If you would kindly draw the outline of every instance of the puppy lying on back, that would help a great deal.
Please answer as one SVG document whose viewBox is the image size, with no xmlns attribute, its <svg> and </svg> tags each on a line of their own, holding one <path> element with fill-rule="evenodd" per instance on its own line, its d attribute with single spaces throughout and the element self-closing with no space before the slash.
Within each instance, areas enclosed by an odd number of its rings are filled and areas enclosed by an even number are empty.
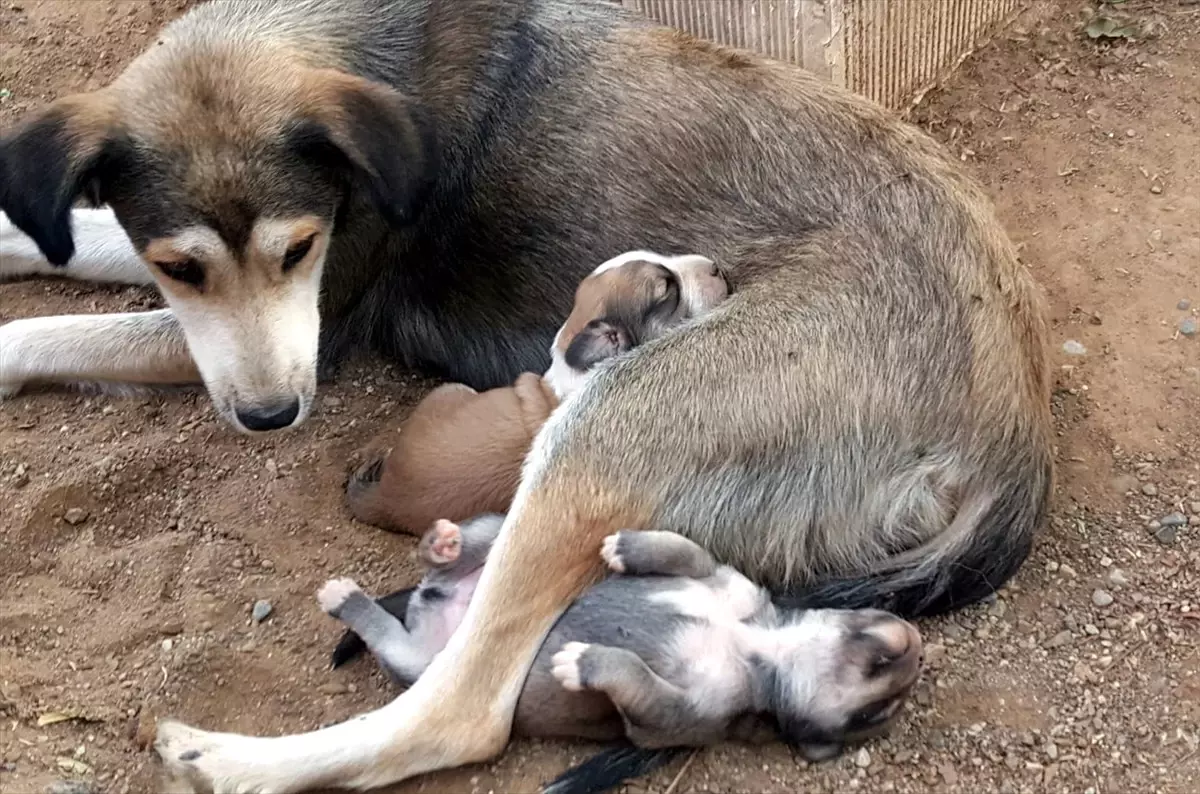
<svg viewBox="0 0 1200 794">
<path fill-rule="evenodd" d="M 923 642 L 914 626 L 888 613 L 872 610 L 789 610 L 773 606 L 768 593 L 728 566 L 718 566 L 708 552 L 678 534 L 653 531 L 625 531 L 607 537 L 600 553 L 614 575 L 587 590 L 559 619 L 539 651 L 518 702 L 514 728 L 519 735 L 610 740 L 624 737 L 641 748 L 700 746 L 731 738 L 754 740 L 777 735 L 814 761 L 838 753 L 845 743 L 880 733 L 891 722 L 920 673 Z M 419 552 L 429 569 L 418 587 L 375 601 L 349 579 L 329 580 L 317 595 L 323 609 L 350 627 L 334 654 L 335 668 L 367 647 L 399 684 L 412 684 L 447 642 L 466 611 L 504 516 L 484 515 L 462 524 L 439 520 L 420 542 Z"/>
<path fill-rule="evenodd" d="M 483 513 L 506 512 L 515 493 L 523 461 L 538 430 L 560 401 L 581 387 L 594 367 L 712 309 L 729 295 L 727 283 L 711 260 L 693 255 L 666 257 L 644 251 L 625 253 L 600 265 L 577 288 L 574 307 L 553 342 L 551 367 L 544 378 L 526 372 L 512 386 L 479 393 L 461 384 L 446 384 L 432 391 L 410 414 L 391 445 L 370 457 L 352 476 L 346 491 L 350 510 L 361 521 L 384 528 L 415 533 L 424 531 L 437 519 L 463 520 Z"/>
</svg>

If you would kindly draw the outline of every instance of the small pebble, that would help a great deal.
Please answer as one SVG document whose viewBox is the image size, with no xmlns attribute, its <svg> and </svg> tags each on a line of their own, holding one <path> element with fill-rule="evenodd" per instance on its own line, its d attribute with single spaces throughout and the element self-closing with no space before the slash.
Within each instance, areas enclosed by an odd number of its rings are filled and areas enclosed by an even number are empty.
<svg viewBox="0 0 1200 794">
<path fill-rule="evenodd" d="M 1072 639 L 1072 633 L 1068 630 L 1063 630 L 1044 642 L 1044 647 L 1048 649 L 1052 649 L 1060 647 L 1069 643 Z"/>
<path fill-rule="evenodd" d="M 1158 494 L 1158 490 L 1156 486 L 1152 483 L 1148 483 L 1142 486 L 1141 490 L 1144 495 L 1151 496 L 1155 496 Z"/>
<path fill-rule="evenodd" d="M 64 515 L 64 520 L 70 525 L 74 526 L 84 523 L 89 517 L 89 512 L 85 509 L 76 507 L 68 509 Z"/>
<path fill-rule="evenodd" d="M 1196 318 L 1188 317 L 1182 320 L 1179 325 L 1179 332 L 1186 337 L 1194 337 L 1197 333 L 1199 327 Z"/>
<path fill-rule="evenodd" d="M 173 640 L 169 639 L 164 639 L 161 643 L 161 648 L 163 652 L 170 652 L 173 647 Z"/>
<path fill-rule="evenodd" d="M 1073 356 L 1081 356 L 1086 355 L 1087 351 L 1085 346 L 1081 343 L 1075 340 L 1067 340 L 1062 347 L 1064 353 Z"/>
<path fill-rule="evenodd" d="M 1190 309 L 1191 305 L 1191 301 L 1185 298 L 1178 301 L 1177 308 L 1178 310 L 1183 311 Z"/>
<path fill-rule="evenodd" d="M 869 751 L 865 748 L 860 748 L 855 754 L 853 759 L 856 766 L 862 769 L 866 769 L 871 765 L 872 761 Z"/>
<path fill-rule="evenodd" d="M 1163 189 L 1162 185 L 1158 183 L 1153 183 L 1150 188 L 1150 192 L 1157 195 L 1162 193 Z"/>
<path fill-rule="evenodd" d="M 1162 545 L 1170 545 L 1174 544 L 1177 538 L 1177 527 L 1173 526 L 1163 526 L 1156 530 L 1154 534 L 1155 539 Z"/>
<path fill-rule="evenodd" d="M 1200 501 L 1191 501 L 1189 507 L 1191 513 L 1196 514 L 1200 514 Z"/>
<path fill-rule="evenodd" d="M 1114 600 L 1113 596 L 1106 591 L 1101 589 L 1096 589 L 1092 595 L 1092 601 L 1094 605 L 1100 608 L 1104 608 L 1110 606 Z"/>
<path fill-rule="evenodd" d="M 1174 512 L 1158 520 L 1161 527 L 1178 527 L 1187 525 L 1187 517 L 1183 514 L 1178 512 Z"/>
<path fill-rule="evenodd" d="M 1106 577 L 1108 583 L 1114 587 L 1122 587 L 1128 584 L 1128 580 L 1127 576 L 1123 570 L 1119 568 L 1112 568 L 1108 573 Z"/>
<path fill-rule="evenodd" d="M 160 626 L 160 633 L 167 636 L 173 636 L 183 633 L 184 627 L 182 620 L 168 620 Z"/>
<path fill-rule="evenodd" d="M 251 616 L 254 623 L 260 623 L 272 614 L 273 608 L 270 602 L 266 600 L 259 600 L 254 603 L 251 612 Z"/>
</svg>

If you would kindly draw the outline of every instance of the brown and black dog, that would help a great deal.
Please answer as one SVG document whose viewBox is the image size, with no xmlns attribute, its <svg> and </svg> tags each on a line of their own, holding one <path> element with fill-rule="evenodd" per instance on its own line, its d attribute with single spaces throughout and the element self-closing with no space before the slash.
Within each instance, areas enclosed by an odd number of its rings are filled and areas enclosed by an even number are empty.
<svg viewBox="0 0 1200 794">
<path fill-rule="evenodd" d="M 81 278 L 158 284 L 171 309 L 144 314 L 29 318 L 0 326 L 0 392 L 10 396 L 31 382 L 204 383 L 219 413 L 239 430 L 264 431 L 299 425 L 310 411 L 319 368 L 359 344 L 481 390 L 509 383 L 522 371 L 544 371 L 551 339 L 570 308 L 573 289 L 598 259 L 643 246 L 664 253 L 701 250 L 725 267 L 735 291 L 719 312 L 607 365 L 543 425 L 462 627 L 417 683 L 386 707 L 314 733 L 270 738 L 206 732 L 174 721 L 160 724 L 157 747 L 168 768 L 199 790 L 284 793 L 323 785 L 366 788 L 493 756 L 505 746 L 522 682 L 540 643 L 562 610 L 603 572 L 595 549 L 614 530 L 652 527 L 680 532 L 791 604 L 883 607 L 911 617 L 973 603 L 1009 579 L 1027 556 L 1050 499 L 1051 441 L 1043 299 L 979 190 L 926 134 L 794 67 L 702 42 L 599 0 L 228 0 L 195 6 L 107 88 L 56 102 L 0 142 L 0 276 L 53 273 Z M 82 197 L 108 208 L 74 210 Z"/>
</svg>

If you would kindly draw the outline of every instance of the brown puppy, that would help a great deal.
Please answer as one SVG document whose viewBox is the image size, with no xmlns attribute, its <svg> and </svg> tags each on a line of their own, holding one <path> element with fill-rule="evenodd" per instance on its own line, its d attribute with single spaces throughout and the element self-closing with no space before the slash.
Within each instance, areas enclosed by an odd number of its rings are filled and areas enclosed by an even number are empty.
<svg viewBox="0 0 1200 794">
<path fill-rule="evenodd" d="M 480 514 L 507 512 L 519 481 L 521 465 L 539 428 L 562 399 L 580 388 L 597 365 L 710 311 L 728 296 L 728 284 L 710 259 L 694 255 L 668 257 L 645 251 L 631 251 L 603 263 L 578 286 L 573 310 L 554 340 L 551 369 L 544 378 L 524 372 L 512 386 L 478 392 L 462 384 L 445 384 L 435 389 L 418 404 L 397 431 L 389 431 L 368 445 L 378 450 L 354 472 L 346 491 L 349 508 L 357 519 L 386 529 L 421 533 L 439 519 L 461 521 Z"/>
<path fill-rule="evenodd" d="M 348 507 L 357 520 L 391 530 L 419 533 L 440 518 L 461 521 L 481 513 L 506 512 L 516 490 L 523 461 L 538 430 L 559 402 L 542 376 L 524 372 L 511 386 L 478 392 L 463 384 L 451 383 L 436 388 L 416 406 L 397 431 L 390 431 L 372 445 L 392 440 L 392 445 L 377 451 L 353 473 L 347 489 Z"/>
</svg>

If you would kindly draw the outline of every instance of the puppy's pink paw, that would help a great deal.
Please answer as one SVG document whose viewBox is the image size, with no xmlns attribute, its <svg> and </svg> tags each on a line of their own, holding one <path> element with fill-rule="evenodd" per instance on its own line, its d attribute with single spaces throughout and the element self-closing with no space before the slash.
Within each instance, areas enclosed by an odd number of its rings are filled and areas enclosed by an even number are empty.
<svg viewBox="0 0 1200 794">
<path fill-rule="evenodd" d="M 317 594 L 317 600 L 322 610 L 328 614 L 335 615 L 352 595 L 361 592 L 360 587 L 350 578 L 338 578 L 327 581 L 319 590 Z"/>
<path fill-rule="evenodd" d="M 552 658 L 552 674 L 564 688 L 570 691 L 580 691 L 585 688 L 580 671 L 580 660 L 589 647 L 587 643 L 575 642 L 568 642 Z"/>
<path fill-rule="evenodd" d="M 437 521 L 433 527 L 427 553 L 430 561 L 436 564 L 446 564 L 457 560 L 461 553 L 461 531 L 458 525 L 450 521 L 442 519 Z"/>
<path fill-rule="evenodd" d="M 625 563 L 620 553 L 619 549 L 622 533 L 618 532 L 608 536 L 603 540 L 601 551 L 601 556 L 610 570 L 619 574 L 624 573 L 626 569 Z"/>
</svg>

